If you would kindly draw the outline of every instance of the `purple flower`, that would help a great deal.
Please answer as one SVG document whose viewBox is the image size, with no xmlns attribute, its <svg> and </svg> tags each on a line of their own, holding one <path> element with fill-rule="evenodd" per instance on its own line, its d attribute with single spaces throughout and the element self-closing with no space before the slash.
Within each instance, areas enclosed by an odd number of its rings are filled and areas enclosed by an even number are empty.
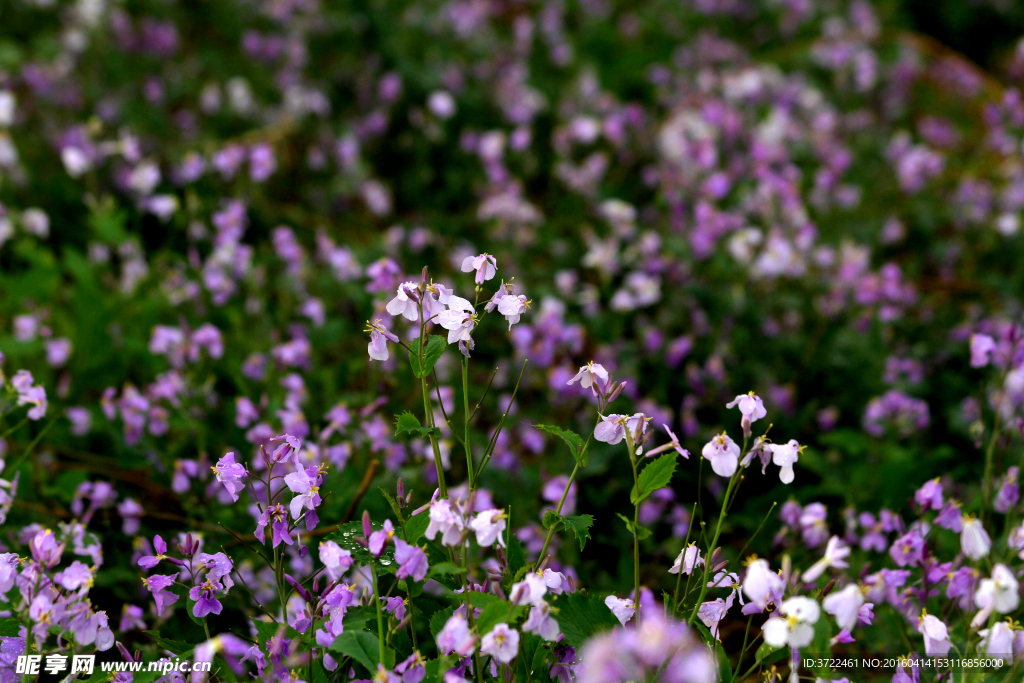
<svg viewBox="0 0 1024 683">
<path fill-rule="evenodd" d="M 1019 468 L 1015 466 L 1009 468 L 1004 478 L 1001 486 L 996 496 L 993 506 L 996 511 L 1006 515 L 1009 511 L 1018 503 L 1020 492 L 1018 481 L 1019 473 Z"/>
<path fill-rule="evenodd" d="M 407 601 L 400 597 L 389 597 L 380 599 L 385 602 L 384 611 L 394 616 L 399 621 L 403 620 L 406 614 Z"/>
<path fill-rule="evenodd" d="M 235 463 L 235 455 L 233 451 L 226 454 L 211 468 L 215 475 L 217 481 L 222 482 L 235 503 L 239 500 L 238 492 L 242 490 L 245 485 L 241 480 L 248 475 L 245 466 L 239 463 Z"/>
<path fill-rule="evenodd" d="M 425 676 L 425 672 L 427 662 L 422 656 L 418 650 L 414 650 L 410 656 L 395 666 L 394 672 L 401 675 L 402 683 L 420 683 Z"/>
<path fill-rule="evenodd" d="M 983 367 L 989 364 L 991 357 L 997 346 L 995 341 L 991 336 L 984 334 L 973 334 L 970 339 L 970 363 L 971 367 L 978 368 Z"/>
<path fill-rule="evenodd" d="M 92 587 L 94 578 L 92 570 L 82 562 L 75 560 L 68 568 L 58 573 L 54 577 L 54 581 L 66 590 L 71 591 L 77 590 L 83 586 L 87 588 Z"/>
<path fill-rule="evenodd" d="M 489 655 L 499 662 L 507 664 L 517 656 L 520 637 L 517 630 L 509 628 L 508 623 L 497 623 L 493 629 L 482 638 L 480 650 L 481 654 Z"/>
<path fill-rule="evenodd" d="M 925 541 L 918 528 L 913 528 L 905 534 L 895 540 L 889 550 L 889 554 L 897 565 L 901 567 L 911 565 L 918 565 L 924 558 Z"/>
<path fill-rule="evenodd" d="M 402 579 L 411 577 L 413 581 L 422 581 L 426 576 L 429 565 L 424 549 L 407 543 L 400 539 L 395 539 L 395 558 L 399 565 L 399 569 L 396 573 L 397 578 Z"/>
<path fill-rule="evenodd" d="M 476 638 L 469 629 L 466 619 L 459 614 L 454 614 L 437 634 L 436 639 L 438 650 L 443 654 L 455 653 L 463 657 L 470 655 L 475 651 Z"/>
<path fill-rule="evenodd" d="M 162 615 L 165 608 L 175 603 L 179 598 L 176 594 L 170 593 L 167 589 L 174 584 L 175 575 L 152 575 L 142 579 L 143 586 L 152 593 L 156 606 L 158 615 Z"/>
<path fill-rule="evenodd" d="M 803 575 L 803 580 L 807 582 L 815 582 L 827 568 L 837 568 L 841 569 L 849 566 L 845 559 L 850 553 L 850 548 L 836 536 L 832 536 L 829 540 L 823 558 L 814 563 Z"/>
<path fill-rule="evenodd" d="M 379 557 L 387 543 L 393 540 L 395 536 L 394 527 L 389 519 L 383 523 L 383 528 L 370 534 L 368 541 L 370 551 L 375 557 Z"/>
<path fill-rule="evenodd" d="M 346 549 L 342 548 L 334 541 L 325 541 L 320 543 L 319 552 L 319 556 L 326 569 L 328 576 L 332 582 L 337 582 L 346 571 L 351 567 L 353 562 L 351 552 Z"/>
<path fill-rule="evenodd" d="M 193 610 L 193 615 L 198 618 L 202 618 L 211 613 L 216 614 L 220 614 L 222 610 L 222 605 L 216 598 L 217 590 L 221 587 L 210 580 L 208 580 L 201 585 L 197 585 L 192 587 L 189 592 L 190 599 L 194 601 Z"/>
<path fill-rule="evenodd" d="M 289 545 L 293 544 L 288 527 L 288 517 L 287 512 L 283 505 L 279 504 L 265 509 L 258 521 L 255 532 L 255 536 L 261 543 L 265 543 L 265 529 L 268 524 L 271 524 L 273 533 L 272 544 L 275 548 L 282 542 Z"/>
<path fill-rule="evenodd" d="M 963 526 L 963 516 L 959 508 L 959 503 L 953 500 L 948 500 L 934 520 L 935 524 L 940 527 L 947 529 L 956 533 L 961 533 Z"/>
<path fill-rule="evenodd" d="M 935 510 L 940 510 L 943 506 L 943 493 L 939 478 L 935 479 L 925 483 L 915 494 L 915 502 L 924 510 L 930 509 Z"/>
<path fill-rule="evenodd" d="M 151 569 L 164 559 L 180 565 L 181 561 L 176 561 L 166 555 L 167 549 L 167 545 L 160 535 L 155 535 L 153 544 L 157 554 L 154 556 L 145 556 L 139 559 L 137 565 L 145 569 Z"/>
<path fill-rule="evenodd" d="M 371 323 L 368 320 L 366 332 L 370 332 L 370 341 L 368 345 L 368 352 L 371 360 L 386 361 L 389 357 L 389 352 L 387 346 L 386 341 L 398 342 L 399 338 L 382 325 L 379 319 Z"/>
<path fill-rule="evenodd" d="M 119 631 L 140 630 L 145 630 L 146 625 L 143 620 L 144 612 L 142 608 L 138 606 L 125 603 L 123 607 L 121 620 L 119 626 Z"/>
<path fill-rule="evenodd" d="M 322 481 L 318 468 L 310 467 L 284 476 L 284 482 L 295 495 L 290 502 L 290 510 L 293 518 L 298 520 L 304 508 L 312 511 L 323 502 L 318 492 Z M 307 530 L 313 529 L 309 525 L 309 518 L 307 518 Z"/>
<path fill-rule="evenodd" d="M 495 257 L 486 253 L 475 256 L 467 256 L 463 261 L 461 267 L 462 272 L 471 272 L 475 271 L 475 284 L 480 285 L 494 277 L 496 272 L 496 261 Z"/>
<path fill-rule="evenodd" d="M 542 602 L 533 605 L 526 621 L 522 626 L 522 631 L 536 634 L 545 640 L 552 642 L 557 641 L 560 634 L 560 628 L 557 622 L 551 615 L 549 604 Z"/>
</svg>

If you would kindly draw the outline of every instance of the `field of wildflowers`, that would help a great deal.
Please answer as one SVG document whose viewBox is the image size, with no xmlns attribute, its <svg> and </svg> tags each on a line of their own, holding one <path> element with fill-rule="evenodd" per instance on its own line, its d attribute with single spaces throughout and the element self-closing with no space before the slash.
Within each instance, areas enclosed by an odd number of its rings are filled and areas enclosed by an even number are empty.
<svg viewBox="0 0 1024 683">
<path fill-rule="evenodd" d="M 908 25 L 903 3 L 838 0 L 7 0 L 0 2 L 0 681 L 499 683 L 1003 682 L 1024 677 L 1019 579 L 1024 573 L 1024 303 L 1024 41 L 970 57 Z M 211 671 L 107 672 L 104 662 L 209 662 Z"/>
</svg>

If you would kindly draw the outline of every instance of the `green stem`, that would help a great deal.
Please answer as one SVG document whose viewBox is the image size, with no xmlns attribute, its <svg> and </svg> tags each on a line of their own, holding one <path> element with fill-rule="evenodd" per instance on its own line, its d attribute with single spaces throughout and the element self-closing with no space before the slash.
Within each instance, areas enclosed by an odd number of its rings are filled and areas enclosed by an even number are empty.
<svg viewBox="0 0 1024 683">
<path fill-rule="evenodd" d="M 382 665 L 385 660 L 385 635 L 383 623 L 383 614 L 378 586 L 377 574 L 375 568 L 375 564 L 371 559 L 370 568 L 373 585 L 374 599 L 375 604 L 378 630 L 379 656 L 379 661 Z"/>
<path fill-rule="evenodd" d="M 673 597 L 673 612 L 677 613 L 679 609 L 679 592 L 681 585 L 681 580 L 683 573 L 683 569 L 682 565 L 685 561 L 686 557 L 685 553 L 688 547 L 694 519 L 696 507 L 696 503 L 694 503 L 689 522 L 687 532 L 682 551 L 683 559 L 681 562 L 680 570 L 677 575 L 677 579 Z"/>
<path fill-rule="evenodd" d="M 443 465 L 439 446 L 435 435 L 432 432 L 429 437 L 433 452 L 438 481 L 439 497 L 443 499 L 448 497 Z M 429 395 L 426 382 L 426 376 L 420 378 L 422 391 L 425 415 L 425 423 L 431 427 L 435 426 L 433 419 L 433 413 L 430 409 L 429 400 Z M 421 367 L 423 362 L 421 357 Z"/>
<path fill-rule="evenodd" d="M 992 493 L 992 474 L 995 446 L 999 432 L 999 414 L 997 411 L 994 418 L 992 431 L 986 451 L 985 456 L 985 465 L 983 481 L 983 507 L 981 515 L 983 522 L 987 522 L 989 514 L 990 500 Z"/>
<path fill-rule="evenodd" d="M 463 427 L 463 442 L 467 463 L 467 473 L 470 493 L 475 489 L 474 466 L 469 439 L 470 402 L 468 391 L 468 365 L 469 359 L 463 356 L 462 361 L 462 385 L 464 416 Z"/>
<path fill-rule="evenodd" d="M 712 542 L 707 548 L 704 560 L 704 570 L 700 588 L 700 592 L 691 612 L 688 622 L 691 626 L 697 617 L 697 613 L 707 591 L 707 583 L 710 570 L 711 560 L 711 556 L 720 536 L 727 509 L 726 503 L 729 499 L 733 489 L 741 474 L 742 468 L 738 468 L 731 478 L 725 495 L 723 501 Z"/>
<path fill-rule="evenodd" d="M 636 625 L 640 626 L 640 573 L 639 550 L 639 517 L 640 501 L 636 500 L 634 504 L 633 537 L 634 543 L 633 553 L 634 567 L 634 605 L 636 621 Z M 633 491 L 639 493 L 638 471 L 633 440 L 627 425 L 625 437 L 629 454 L 634 483 Z"/>
<path fill-rule="evenodd" d="M 581 467 L 580 462 L 585 455 L 592 439 L 591 433 L 582 451 L 580 457 L 571 473 L 558 504 L 555 513 L 560 515 L 570 489 Z M 553 525 L 548 531 L 544 544 L 534 569 L 544 560 L 556 529 L 558 525 Z"/>
</svg>

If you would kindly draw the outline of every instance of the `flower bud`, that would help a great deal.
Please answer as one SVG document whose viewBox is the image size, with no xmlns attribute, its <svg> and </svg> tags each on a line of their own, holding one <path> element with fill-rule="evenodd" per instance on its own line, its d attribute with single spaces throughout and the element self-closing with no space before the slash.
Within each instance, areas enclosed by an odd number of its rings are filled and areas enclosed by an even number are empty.
<svg viewBox="0 0 1024 683">
<path fill-rule="evenodd" d="M 400 508 L 404 508 L 406 503 L 405 498 L 405 488 L 403 479 L 399 477 L 396 487 L 397 501 Z"/>
<path fill-rule="evenodd" d="M 836 584 L 836 580 L 832 578 L 826 585 L 822 591 L 821 597 L 823 598 L 827 596 L 832 590 Z"/>
<path fill-rule="evenodd" d="M 309 553 L 308 546 L 304 545 L 300 545 L 299 548 L 299 554 L 300 558 L 305 558 L 308 554 Z"/>
<path fill-rule="evenodd" d="M 368 511 L 364 510 L 362 517 L 362 525 L 363 529 L 364 537 L 368 538 L 372 533 L 372 528 L 370 516 Z"/>
</svg>

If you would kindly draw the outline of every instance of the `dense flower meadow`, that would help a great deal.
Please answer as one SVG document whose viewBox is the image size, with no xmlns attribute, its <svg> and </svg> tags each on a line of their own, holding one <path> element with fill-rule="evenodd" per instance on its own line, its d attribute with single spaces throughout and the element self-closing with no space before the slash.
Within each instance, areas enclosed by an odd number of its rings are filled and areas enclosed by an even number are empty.
<svg viewBox="0 0 1024 683">
<path fill-rule="evenodd" d="M 1024 519 L 1019 482 L 1024 446 L 1024 41 L 987 71 L 934 40 L 900 27 L 892 3 L 861 0 L 393 0 L 5 0 L 0 14 L 0 681 L 244 681 L 418 683 L 665 683 L 1018 681 L 1024 674 Z M 104 663 L 209 663 L 209 670 L 103 671 Z"/>
</svg>

